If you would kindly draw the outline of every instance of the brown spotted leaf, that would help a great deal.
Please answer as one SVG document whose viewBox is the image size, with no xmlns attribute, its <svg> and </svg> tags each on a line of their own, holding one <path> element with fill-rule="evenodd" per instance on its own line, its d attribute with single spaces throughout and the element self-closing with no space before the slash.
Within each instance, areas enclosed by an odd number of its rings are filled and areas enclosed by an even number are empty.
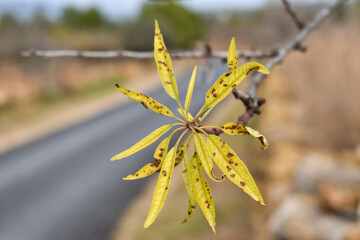
<svg viewBox="0 0 360 240">
<path fill-rule="evenodd" d="M 188 212 L 187 216 L 182 223 L 184 223 L 186 222 L 190 219 L 194 212 L 196 205 L 196 203 L 193 192 L 191 188 L 190 183 L 189 168 L 188 170 L 189 163 L 186 156 L 186 152 L 185 154 L 182 162 L 182 175 L 186 190 L 188 194 L 189 199 L 188 208 Z"/>
<path fill-rule="evenodd" d="M 144 228 L 146 228 L 150 226 L 154 221 L 163 207 L 165 202 L 168 191 L 169 191 L 171 178 L 174 167 L 176 153 L 175 155 L 176 147 L 178 146 L 174 146 L 169 152 L 166 156 L 161 168 L 158 179 L 155 189 L 149 213 L 146 220 L 144 224 Z"/>
<path fill-rule="evenodd" d="M 225 133 L 231 135 L 249 135 L 249 133 L 246 129 L 245 126 L 241 125 L 237 125 L 236 123 L 230 122 L 231 123 L 227 123 L 221 126 L 221 130 Z"/>
<path fill-rule="evenodd" d="M 262 143 L 262 147 L 260 148 L 265 149 L 268 147 L 268 143 L 265 137 L 257 131 L 249 127 L 245 126 L 246 130 L 250 133 L 249 134 L 256 138 L 258 138 L 261 143 Z"/>
<path fill-rule="evenodd" d="M 156 20 L 155 21 L 155 25 L 154 48 L 154 56 L 158 71 L 161 80 L 164 88 L 166 92 L 167 92 L 169 96 L 177 100 L 178 100 L 178 91 L 177 84 L 175 78 L 173 74 L 173 70 L 171 61 L 170 56 L 167 51 L 160 29 Z"/>
<path fill-rule="evenodd" d="M 128 149 L 118 154 L 111 158 L 111 161 L 118 160 L 124 158 L 133 154 L 145 148 L 154 142 L 160 137 L 167 132 L 170 128 L 174 126 L 173 124 L 168 124 L 170 125 L 165 125 L 157 129 L 144 138 Z"/>
<path fill-rule="evenodd" d="M 264 201 L 253 179 L 246 166 L 239 158 L 234 151 L 216 135 L 208 135 L 207 139 L 207 143 L 212 154 L 213 159 L 222 172 L 226 174 L 227 178 L 245 191 L 249 195 L 255 200 L 260 202 L 263 205 L 265 205 Z"/>
<path fill-rule="evenodd" d="M 135 92 L 127 89 L 118 85 L 116 85 L 119 91 L 126 95 L 131 99 L 142 104 L 145 108 L 149 109 L 159 114 L 167 116 L 174 117 L 173 113 L 165 106 L 151 98 L 152 97 L 149 97 L 140 93 Z"/>
<path fill-rule="evenodd" d="M 235 123 L 231 122 L 225 124 L 220 127 L 223 132 L 230 135 L 251 135 L 256 138 L 260 141 L 262 145 L 261 149 L 266 149 L 268 145 L 266 138 L 261 134 L 257 131 L 249 127 L 242 125 L 238 125 Z"/>
<path fill-rule="evenodd" d="M 201 162 L 203 167 L 204 167 L 205 171 L 210 178 L 215 181 L 219 182 L 225 180 L 224 178 L 216 178 L 213 174 L 213 162 L 209 152 L 208 147 L 205 141 L 202 136 L 198 133 L 194 133 L 194 140 L 196 151 Z"/>
<path fill-rule="evenodd" d="M 160 170 L 162 165 L 163 160 L 167 154 L 169 142 L 172 136 L 172 134 L 166 138 L 159 144 L 154 153 L 154 157 L 155 159 L 154 163 L 150 163 L 146 165 L 134 174 L 131 174 L 124 178 L 121 179 L 125 180 L 134 180 L 146 177 L 151 175 L 155 172 Z"/>
<path fill-rule="evenodd" d="M 188 148 L 190 140 L 191 140 L 192 136 L 191 134 L 184 143 L 179 147 L 177 152 L 176 155 L 175 162 L 175 166 L 177 166 L 185 157 L 186 159 L 186 152 Z"/>
<path fill-rule="evenodd" d="M 254 70 L 254 69 L 262 73 L 268 74 L 269 73 L 268 69 L 264 66 L 258 63 L 254 62 L 244 64 L 231 73 L 227 73 L 221 76 L 208 91 L 206 95 L 205 103 L 203 109 L 211 108 L 217 104 L 221 101 L 232 92 L 232 89 L 239 85 L 248 75 L 250 71 Z"/>
<path fill-rule="evenodd" d="M 230 72 L 234 71 L 237 67 L 238 63 L 238 56 L 235 41 L 235 37 L 233 37 L 230 44 L 228 54 L 228 65 Z"/>
<path fill-rule="evenodd" d="M 204 215 L 212 229 L 215 233 L 215 225 L 216 227 L 215 218 L 215 208 L 210 189 L 208 183 L 202 175 L 202 165 L 199 159 L 197 153 L 196 155 L 196 151 L 190 159 L 189 167 L 190 185 L 196 201 L 200 207 Z"/>
</svg>

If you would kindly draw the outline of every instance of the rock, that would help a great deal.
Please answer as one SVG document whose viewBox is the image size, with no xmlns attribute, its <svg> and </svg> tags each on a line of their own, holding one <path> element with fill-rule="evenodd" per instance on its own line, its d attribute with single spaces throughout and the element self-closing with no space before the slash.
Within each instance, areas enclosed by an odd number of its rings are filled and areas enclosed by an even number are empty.
<svg viewBox="0 0 360 240">
<path fill-rule="evenodd" d="M 296 195 L 291 195 L 286 198 L 280 206 L 274 213 L 269 220 L 269 227 L 271 232 L 277 237 L 281 239 L 299 239 L 306 240 L 317 239 L 317 232 L 316 230 L 309 220 L 315 215 L 316 211 L 316 207 L 314 202 L 304 196 Z"/>
<path fill-rule="evenodd" d="M 346 188 L 331 184 L 326 184 L 320 187 L 320 196 L 321 206 L 323 210 L 330 212 L 336 213 L 354 220 L 357 218 L 357 213 L 356 213 L 360 196 L 358 195 L 360 194 L 351 189 Z"/>
<path fill-rule="evenodd" d="M 345 235 L 344 240 L 359 240 L 360 238 L 360 222 L 357 224 L 353 224 L 355 225 L 351 227 L 346 234 L 346 237 Z"/>
<path fill-rule="evenodd" d="M 325 184 L 334 184 L 351 188 L 356 189 L 360 191 L 360 169 L 357 168 L 351 165 L 336 162 L 331 156 L 316 153 L 312 153 L 304 157 L 295 175 L 295 188 L 301 192 L 315 193 L 319 191 L 321 186 Z"/>
<path fill-rule="evenodd" d="M 285 199 L 285 200 L 269 219 L 269 226 L 270 230 L 277 238 L 282 239 L 313 240 L 313 239 L 322 240 L 342 240 L 348 233 L 354 224 L 350 221 L 333 215 L 325 214 L 318 210 L 318 207 L 315 199 L 311 197 L 302 195 L 296 195 L 294 194 Z"/>
</svg>

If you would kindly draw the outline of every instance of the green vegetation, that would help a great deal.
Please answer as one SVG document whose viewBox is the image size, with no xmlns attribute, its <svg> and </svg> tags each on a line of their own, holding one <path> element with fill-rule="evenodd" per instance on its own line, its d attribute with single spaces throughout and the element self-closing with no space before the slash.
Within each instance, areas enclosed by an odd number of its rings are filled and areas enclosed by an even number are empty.
<svg viewBox="0 0 360 240">
<path fill-rule="evenodd" d="M 0 106 L 0 127 L 1 125 L 0 132 L 7 128 L 8 125 L 21 122 L 25 122 L 38 117 L 38 114 L 45 112 L 50 109 L 58 108 L 64 105 L 72 104 L 75 102 L 82 102 L 98 98 L 104 96 L 110 92 L 115 90 L 114 85 L 118 82 L 125 83 L 124 78 L 114 77 L 100 80 L 93 83 L 87 84 L 78 90 L 74 90 L 65 92 L 51 93 L 48 94 L 44 92 L 38 96 L 33 99 L 21 104 L 12 103 Z"/>
<path fill-rule="evenodd" d="M 100 11 L 96 8 L 92 7 L 84 10 L 80 10 L 73 7 L 66 7 L 63 11 L 61 23 L 71 28 L 82 28 L 91 29 L 98 28 L 100 27 L 109 25 L 109 23 L 102 15 Z"/>
<path fill-rule="evenodd" d="M 137 20 L 126 27 L 124 43 L 124 47 L 127 48 L 137 50 L 149 50 L 153 48 L 152 40 L 153 24 L 153 20 L 157 19 L 162 26 L 166 29 L 164 33 L 167 37 L 167 45 L 173 49 L 182 49 L 191 48 L 199 40 L 203 39 L 205 32 L 205 26 L 201 19 L 194 13 L 173 1 L 169 1 L 171 2 L 159 4 L 149 3 L 143 6 L 140 16 Z"/>
</svg>

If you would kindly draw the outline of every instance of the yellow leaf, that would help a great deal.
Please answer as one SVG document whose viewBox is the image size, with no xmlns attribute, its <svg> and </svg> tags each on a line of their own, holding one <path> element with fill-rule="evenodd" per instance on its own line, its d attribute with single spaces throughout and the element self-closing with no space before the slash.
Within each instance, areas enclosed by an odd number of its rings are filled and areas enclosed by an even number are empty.
<svg viewBox="0 0 360 240">
<path fill-rule="evenodd" d="M 133 154 L 145 148 L 154 142 L 160 137 L 167 132 L 170 128 L 174 126 L 173 124 L 168 124 L 170 125 L 165 125 L 157 129 L 144 138 L 128 149 L 118 154 L 111 158 L 111 161 L 118 160 L 124 158 Z"/>
<path fill-rule="evenodd" d="M 265 137 L 262 135 L 257 131 L 249 127 L 245 126 L 246 129 L 250 134 L 256 138 L 258 138 L 262 144 L 262 149 L 266 149 L 268 147 L 268 143 Z"/>
<path fill-rule="evenodd" d="M 215 208 L 211 193 L 209 186 L 207 182 L 202 175 L 202 165 L 199 159 L 197 153 L 196 155 L 196 151 L 191 158 L 189 165 L 190 185 L 196 201 L 200 207 L 203 213 L 209 224 L 215 233 L 215 225 L 216 227 L 215 218 Z"/>
<path fill-rule="evenodd" d="M 170 56 L 167 51 L 167 49 L 163 40 L 163 37 L 160 31 L 160 29 L 156 20 L 155 21 L 155 25 L 154 48 L 154 56 L 157 67 L 163 86 L 165 90 L 168 94 L 171 97 L 177 100 L 178 100 L 178 91 L 177 84 L 175 78 L 173 74 L 173 70 L 171 61 Z"/>
<path fill-rule="evenodd" d="M 269 73 L 268 69 L 264 66 L 258 63 L 254 62 L 244 64 L 231 73 L 226 73 L 220 77 L 208 91 L 206 95 L 205 103 L 203 109 L 211 108 L 217 104 L 221 101 L 232 92 L 233 88 L 237 86 L 246 78 L 250 71 L 255 69 L 260 72 L 267 74 Z"/>
<path fill-rule="evenodd" d="M 207 139 L 207 143 L 212 154 L 212 156 L 215 162 L 221 170 L 223 172 L 226 174 L 227 178 L 241 188 L 256 201 L 260 201 L 261 205 L 265 205 L 264 201 L 253 179 L 246 166 L 239 158 L 233 150 L 217 136 L 213 135 L 208 135 Z"/>
<path fill-rule="evenodd" d="M 165 202 L 168 191 L 169 191 L 170 183 L 171 178 L 175 162 L 175 158 L 176 154 L 175 153 L 177 145 L 170 150 L 165 159 L 161 168 L 161 170 L 159 174 L 157 185 L 156 185 L 149 213 L 146 220 L 144 224 L 144 228 L 146 228 L 150 226 L 154 221 L 163 207 Z"/>
<path fill-rule="evenodd" d="M 147 96 L 140 93 L 135 92 L 127 89 L 118 85 L 116 85 L 119 91 L 126 95 L 131 99 L 142 104 L 145 108 L 149 109 L 159 114 L 167 116 L 174 117 L 173 113 L 165 106 L 156 101 L 150 97 Z"/>
<path fill-rule="evenodd" d="M 185 104 L 185 112 L 187 113 L 189 112 L 189 108 L 193 92 L 195 82 L 197 67 L 196 65 L 195 67 L 192 74 L 189 84 L 186 97 Z"/>
<path fill-rule="evenodd" d="M 189 135 L 189 136 L 185 142 L 179 147 L 177 152 L 176 155 L 175 162 L 175 166 L 177 166 L 185 157 L 186 159 L 186 152 L 188 148 L 190 140 L 191 140 L 192 135 Z"/>
<path fill-rule="evenodd" d="M 208 176 L 213 180 L 218 182 L 224 180 L 224 178 L 216 178 L 213 174 L 213 162 L 209 152 L 207 144 L 206 145 L 205 141 L 201 135 L 197 133 L 194 133 L 194 140 L 196 151 L 201 162 Z"/>
<path fill-rule="evenodd" d="M 249 127 L 242 125 L 237 125 L 236 123 L 230 122 L 231 123 L 227 123 L 222 126 L 221 125 L 221 130 L 225 133 L 231 135 L 249 135 L 249 134 L 256 138 L 258 138 L 262 145 L 261 149 L 266 149 L 268 145 L 266 138 L 261 134 L 257 131 Z"/>
<path fill-rule="evenodd" d="M 194 212 L 196 206 L 196 202 L 190 185 L 190 179 L 188 167 L 189 164 L 186 156 L 186 152 L 185 152 L 182 163 L 182 175 L 186 190 L 188 194 L 189 199 L 188 208 L 188 214 L 187 216 L 182 223 L 184 223 L 188 221 L 190 219 Z M 187 138 L 190 139 L 190 138 L 191 137 Z"/>
<path fill-rule="evenodd" d="M 163 160 L 167 154 L 169 142 L 173 134 L 172 134 L 166 138 L 159 144 L 154 153 L 154 157 L 155 159 L 154 163 L 150 163 L 146 165 L 134 174 L 129 175 L 126 177 L 121 179 L 124 180 L 134 180 L 146 177 L 151 175 L 155 172 L 161 169 L 162 164 Z"/>
<path fill-rule="evenodd" d="M 237 67 L 238 63 L 238 56 L 235 41 L 235 37 L 233 37 L 230 44 L 228 54 L 228 65 L 230 72 L 234 71 Z"/>
<path fill-rule="evenodd" d="M 227 123 L 221 126 L 221 130 L 225 133 L 231 135 L 249 135 L 249 133 L 246 129 L 245 126 L 241 125 L 237 125 L 236 123 L 230 122 L 231 123 Z"/>
<path fill-rule="evenodd" d="M 213 162 L 210 155 L 207 144 L 206 145 L 205 141 L 201 135 L 197 133 L 195 133 L 194 136 L 194 140 L 196 151 L 201 162 L 208 176 L 213 180 L 217 182 L 221 182 L 225 180 L 224 177 L 224 176 L 220 178 L 216 177 L 213 172 Z"/>
</svg>

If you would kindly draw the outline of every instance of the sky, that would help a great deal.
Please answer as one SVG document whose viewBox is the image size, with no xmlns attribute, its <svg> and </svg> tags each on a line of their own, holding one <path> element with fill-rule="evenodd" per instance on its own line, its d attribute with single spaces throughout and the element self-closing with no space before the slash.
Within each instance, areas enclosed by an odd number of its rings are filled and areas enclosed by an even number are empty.
<svg viewBox="0 0 360 240">
<path fill-rule="evenodd" d="M 42 9 L 47 13 L 49 17 L 55 17 L 60 14 L 61 9 L 65 6 L 74 6 L 80 8 L 86 8 L 92 6 L 96 6 L 107 16 L 114 20 L 131 18 L 137 15 L 140 10 L 142 5 L 149 0 L 0 0 L 0 13 L 3 11 L 9 10 L 14 13 L 19 17 L 25 19 L 31 15 L 36 9 Z M 255 9 L 264 7 L 266 3 L 280 4 L 280 0 L 182 0 L 178 2 L 197 12 L 207 12 L 227 10 L 238 10 Z M 319 2 L 332 2 L 332 0 L 293 0 L 289 2 L 297 3 L 302 2 L 308 3 Z"/>
</svg>

